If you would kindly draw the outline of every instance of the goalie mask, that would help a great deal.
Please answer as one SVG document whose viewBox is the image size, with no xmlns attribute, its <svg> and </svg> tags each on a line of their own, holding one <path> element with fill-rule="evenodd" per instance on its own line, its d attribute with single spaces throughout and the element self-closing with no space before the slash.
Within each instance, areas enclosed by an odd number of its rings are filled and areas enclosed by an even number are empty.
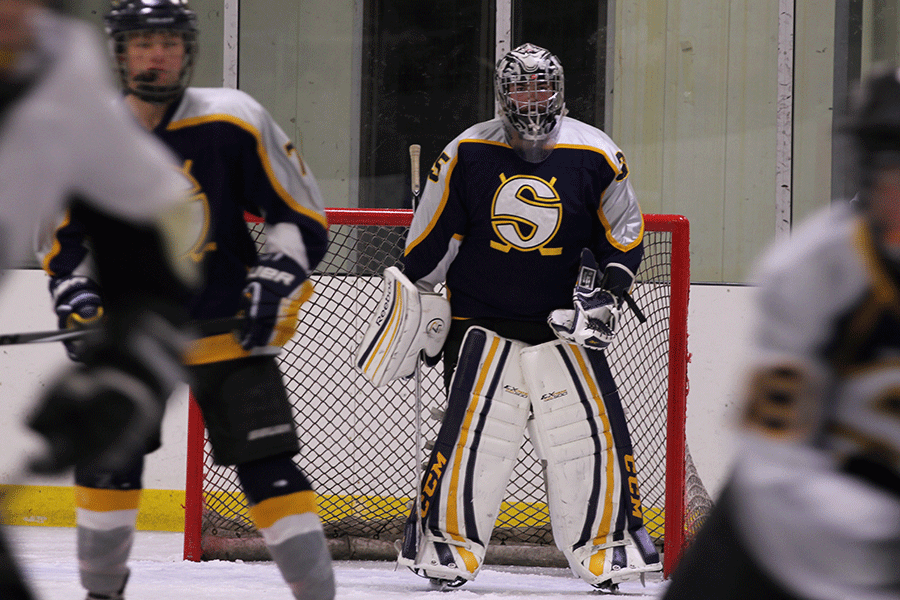
<svg viewBox="0 0 900 600">
<path fill-rule="evenodd" d="M 119 72 L 123 87 L 128 92 L 147 102 L 164 103 L 175 99 L 185 91 L 192 76 L 196 54 L 198 30 L 198 22 L 196 14 L 188 8 L 187 0 L 112 0 L 112 10 L 104 18 L 106 31 L 110 41 L 110 47 Z M 172 81 L 159 81 L 166 76 L 163 72 L 150 68 L 130 73 L 128 49 L 130 41 L 153 34 L 174 35 L 180 37 L 183 47 L 180 70 Z"/>
<path fill-rule="evenodd" d="M 498 61 L 495 73 L 495 90 L 508 143 L 519 156 L 528 162 L 539 163 L 547 158 L 555 146 L 565 112 L 563 68 L 557 57 L 541 47 L 526 43 L 509 52 Z"/>
<path fill-rule="evenodd" d="M 900 70 L 894 65 L 876 71 L 865 83 L 858 94 L 847 131 L 852 135 L 858 155 L 858 173 L 860 189 L 860 204 L 870 224 L 875 241 L 884 255 L 895 263 L 900 263 Z"/>
</svg>

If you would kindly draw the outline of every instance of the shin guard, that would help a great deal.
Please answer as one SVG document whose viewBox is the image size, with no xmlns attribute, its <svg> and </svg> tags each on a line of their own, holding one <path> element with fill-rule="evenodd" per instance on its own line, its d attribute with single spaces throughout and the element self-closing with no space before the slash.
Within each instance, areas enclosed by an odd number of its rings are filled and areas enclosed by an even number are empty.
<svg viewBox="0 0 900 600">
<path fill-rule="evenodd" d="M 450 388 L 447 407 L 437 439 L 423 477 L 422 491 L 418 504 L 422 521 L 420 540 L 415 559 L 402 552 L 397 562 L 425 577 L 459 583 L 475 578 L 481 567 L 493 527 L 522 443 L 529 410 L 529 398 L 525 391 L 518 359 L 523 344 L 506 339 L 480 327 L 473 327 L 466 334 Z"/>
<path fill-rule="evenodd" d="M 322 526 L 317 514 L 315 493 L 311 489 L 283 496 L 272 497 L 250 508 L 251 518 L 261 533 L 274 560 L 296 599 L 301 600 L 333 600 L 335 596 L 335 584 L 331 558 Z"/>
<path fill-rule="evenodd" d="M 76 486 L 77 546 L 80 576 L 83 587 L 96 596 L 117 597 L 125 587 L 129 574 L 128 561 L 134 538 L 141 490 L 118 490 L 89 488 Z"/>
<path fill-rule="evenodd" d="M 249 515 L 262 536 L 271 555 L 286 582 L 297 600 L 333 600 L 336 591 L 331 557 L 317 509 L 317 497 L 304 473 L 296 466 L 290 454 L 282 454 L 237 465 L 237 472 L 243 491 L 251 503 Z"/>
<path fill-rule="evenodd" d="M 575 573 L 590 584 L 600 587 L 640 577 L 644 572 L 661 570 L 659 556 L 643 525 L 642 508 L 630 435 L 616 388 L 603 353 L 560 341 L 555 341 L 521 350 L 521 365 L 532 400 L 533 419 L 528 423 L 531 440 L 543 464 L 554 539 Z"/>
</svg>

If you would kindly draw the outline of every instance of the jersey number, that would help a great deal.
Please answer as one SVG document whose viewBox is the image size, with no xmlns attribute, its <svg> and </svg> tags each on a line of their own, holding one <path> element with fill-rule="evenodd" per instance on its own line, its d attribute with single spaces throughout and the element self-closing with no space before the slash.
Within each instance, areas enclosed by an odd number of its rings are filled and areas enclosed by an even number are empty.
<svg viewBox="0 0 900 600">
<path fill-rule="evenodd" d="M 749 428 L 776 438 L 796 438 L 808 434 L 809 420 L 808 407 L 804 406 L 804 400 L 811 392 L 808 377 L 798 368 L 791 366 L 780 366 L 759 370 L 751 379 L 748 402 L 743 418 L 744 425 Z"/>
<path fill-rule="evenodd" d="M 616 153 L 616 157 L 619 163 L 620 173 L 615 177 L 616 181 L 621 181 L 627 178 L 629 172 L 625 157 L 623 153 L 620 151 Z"/>
<path fill-rule="evenodd" d="M 432 167 L 429 175 L 429 179 L 434 182 L 438 182 L 441 166 L 445 163 L 451 159 L 447 154 L 442 152 Z"/>
</svg>

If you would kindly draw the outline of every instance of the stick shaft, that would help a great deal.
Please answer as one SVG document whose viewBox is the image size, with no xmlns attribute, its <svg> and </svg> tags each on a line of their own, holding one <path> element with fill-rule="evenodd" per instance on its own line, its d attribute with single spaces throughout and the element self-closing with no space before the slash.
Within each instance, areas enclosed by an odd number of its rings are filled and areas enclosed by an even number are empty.
<svg viewBox="0 0 900 600">
<path fill-rule="evenodd" d="M 42 331 L 6 334 L 0 334 L 0 346 L 7 345 L 17 345 L 63 341 L 81 338 L 97 332 L 99 328 L 81 328 L 83 329 Z M 202 335 L 215 335 L 225 333 L 242 325 L 244 318 L 240 317 L 231 317 L 227 318 L 196 322 L 195 325 Z"/>
</svg>

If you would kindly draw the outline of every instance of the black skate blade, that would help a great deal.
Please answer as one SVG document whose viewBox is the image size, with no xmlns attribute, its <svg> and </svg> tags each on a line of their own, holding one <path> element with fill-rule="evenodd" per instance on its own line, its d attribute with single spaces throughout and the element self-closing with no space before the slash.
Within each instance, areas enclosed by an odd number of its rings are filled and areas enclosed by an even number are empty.
<svg viewBox="0 0 900 600">
<path fill-rule="evenodd" d="M 429 583 L 432 589 L 438 591 L 450 591 L 458 588 L 464 584 L 466 580 L 458 576 L 455 580 L 447 580 L 436 578 L 429 578 Z"/>
<path fill-rule="evenodd" d="M 617 594 L 619 590 L 619 585 L 610 581 L 605 581 L 598 584 L 593 584 L 593 586 L 599 593 L 604 594 Z"/>
</svg>

